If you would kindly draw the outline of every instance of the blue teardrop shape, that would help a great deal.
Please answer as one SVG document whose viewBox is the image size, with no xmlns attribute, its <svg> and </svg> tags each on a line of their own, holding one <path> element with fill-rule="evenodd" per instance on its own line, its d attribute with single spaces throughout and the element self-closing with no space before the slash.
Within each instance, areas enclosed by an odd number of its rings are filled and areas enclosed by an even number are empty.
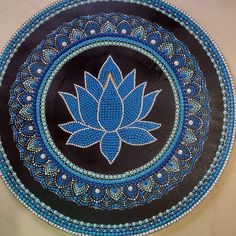
<svg viewBox="0 0 236 236">
<path fill-rule="evenodd" d="M 99 121 L 102 127 L 107 131 L 113 131 L 117 129 L 121 122 L 123 110 L 123 103 L 121 98 L 118 93 L 118 92 L 113 83 L 110 79 L 106 88 L 104 92 L 99 103 Z"/>
</svg>

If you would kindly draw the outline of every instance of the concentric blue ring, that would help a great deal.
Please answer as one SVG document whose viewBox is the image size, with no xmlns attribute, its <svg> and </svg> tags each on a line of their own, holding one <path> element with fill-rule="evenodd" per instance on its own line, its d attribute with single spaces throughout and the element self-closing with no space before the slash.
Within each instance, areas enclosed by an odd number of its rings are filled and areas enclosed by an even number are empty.
<svg viewBox="0 0 236 236">
<path fill-rule="evenodd" d="M 235 102 L 235 96 L 233 88 L 233 84 L 227 67 L 221 55 L 213 42 L 201 27 L 188 16 L 181 11 L 163 1 L 158 0 L 154 1 L 153 0 L 147 1 L 143 0 L 137 1 L 129 1 L 125 1 L 150 7 L 167 15 L 183 25 L 187 29 L 197 38 L 204 47 L 215 66 L 220 80 L 224 96 L 225 117 L 222 135 L 222 141 L 216 154 L 213 167 L 211 167 L 202 180 L 194 189 L 183 201 L 165 212 L 141 222 L 133 222 L 132 224 L 118 225 L 111 225 L 103 226 L 96 224 L 91 224 L 83 222 L 79 222 L 61 215 L 34 197 L 20 182 L 20 181 L 13 172 L 3 148 L 1 148 L 1 154 L 0 167 L 4 179 L 15 196 L 26 206 L 43 219 L 55 226 L 68 232 L 75 234 L 82 234 L 95 235 L 99 234 L 108 235 L 132 235 L 144 233 L 151 233 L 174 222 L 186 214 L 200 202 L 206 195 L 218 179 L 228 159 L 231 150 L 235 132 L 234 126 L 235 116 L 234 106 Z M 1 77 L 3 78 L 7 67 L 11 58 L 14 54 L 14 49 L 19 47 L 24 39 L 38 26 L 49 18 L 60 13 L 62 9 L 65 10 L 74 6 L 89 3 L 89 1 L 71 1 L 65 0 L 52 5 L 41 12 L 34 17 L 21 28 L 8 44 L 0 58 L 0 67 Z"/>
</svg>

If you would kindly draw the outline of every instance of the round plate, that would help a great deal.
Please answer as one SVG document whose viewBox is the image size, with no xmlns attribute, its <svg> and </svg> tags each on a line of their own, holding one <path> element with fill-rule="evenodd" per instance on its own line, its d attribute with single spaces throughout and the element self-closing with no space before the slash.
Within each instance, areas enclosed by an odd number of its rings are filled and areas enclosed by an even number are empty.
<svg viewBox="0 0 236 236">
<path fill-rule="evenodd" d="M 16 197 L 29 209 L 41 218 L 54 226 L 73 234 L 98 235 L 136 235 L 149 233 L 160 229 L 179 219 L 196 206 L 216 183 L 228 159 L 234 136 L 234 92 L 229 71 L 218 49 L 204 30 L 192 19 L 180 10 L 163 1 L 129 1 L 61 1 L 51 5 L 32 18 L 18 31 L 7 45 L 0 58 L 0 71 L 1 75 L 0 100 L 1 122 L 0 126 L 1 144 L 0 169 L 3 179 Z"/>
</svg>

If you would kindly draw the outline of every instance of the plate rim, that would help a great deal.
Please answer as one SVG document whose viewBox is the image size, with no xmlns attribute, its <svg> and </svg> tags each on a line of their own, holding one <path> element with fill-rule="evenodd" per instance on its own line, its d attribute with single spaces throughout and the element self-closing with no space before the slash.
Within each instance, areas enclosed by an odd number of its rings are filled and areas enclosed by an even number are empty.
<svg viewBox="0 0 236 236">
<path fill-rule="evenodd" d="M 170 3 L 168 3 L 164 0 L 138 0 L 112 0 L 110 1 L 118 2 L 138 4 L 152 8 L 156 10 L 154 5 L 162 5 L 163 3 L 164 8 L 169 8 L 173 11 L 175 11 L 186 18 L 186 20 L 190 24 L 186 25 L 177 18 L 173 19 L 184 27 L 202 44 L 204 43 L 195 33 L 189 26 L 192 24 L 196 26 L 200 31 L 213 46 L 222 61 L 221 63 L 223 69 L 219 68 L 217 71 L 217 66 L 214 62 L 214 58 L 208 50 L 204 48 L 210 58 L 216 69 L 219 77 L 221 70 L 226 69 L 227 79 L 229 80 L 225 82 L 230 83 L 230 88 L 232 93 L 230 102 L 232 103 L 230 109 L 231 107 L 232 116 L 233 120 L 228 122 L 232 123 L 231 128 L 232 134 L 229 139 L 228 150 L 224 150 L 227 154 L 222 155 L 223 162 L 221 167 L 219 169 L 219 173 L 217 173 L 214 180 L 207 190 L 206 190 L 201 198 L 196 201 L 192 207 L 182 213 L 177 217 L 158 227 L 150 230 L 144 229 L 145 232 L 141 232 L 144 234 L 152 233 L 173 223 L 180 219 L 187 214 L 193 210 L 196 206 L 202 202 L 208 194 L 218 181 L 228 161 L 231 154 L 235 137 L 235 131 L 236 127 L 234 118 L 236 109 L 234 106 L 236 98 L 233 80 L 230 72 L 226 62 L 219 49 L 214 41 L 204 29 L 195 20 L 182 10 Z M 5 71 L 13 56 L 18 48 L 11 49 L 12 45 L 11 44 L 16 40 L 17 40 L 21 33 L 28 37 L 34 30 L 34 29 L 28 30 L 29 32 L 24 32 L 25 29 L 29 28 L 30 24 L 37 20 L 40 15 L 44 13 L 54 12 L 54 13 L 49 16 L 45 18 L 45 22 L 50 18 L 57 14 L 57 13 L 55 15 L 55 8 L 60 6 L 62 4 L 68 4 L 68 9 L 81 4 L 86 4 L 98 2 L 106 2 L 107 0 L 88 0 L 83 1 L 79 0 L 72 1 L 64 0 L 60 0 L 53 3 L 44 8 L 33 16 L 21 26 L 8 42 L 4 48 L 0 56 L 0 61 L 2 61 L 4 66 L 1 65 L 0 70 L 1 77 L 0 78 L 0 84 L 3 79 Z M 48 223 L 60 229 L 73 234 L 78 234 L 77 232 L 73 232 L 69 230 L 61 225 L 57 225 L 33 210 L 30 205 L 20 199 L 15 190 L 10 187 L 8 180 L 8 176 L 5 172 L 4 165 L 0 163 L 0 174 L 3 180 L 12 193 L 32 212 Z M 2 162 L 6 157 L 6 155 L 3 148 L 0 143 L 0 148 Z M 163 9 L 159 8 L 160 12 L 172 18 L 170 14 Z M 22 41 L 17 44 L 20 48 Z M 26 190 L 26 194 L 33 195 Z M 41 24 L 37 23 L 35 29 Z M 6 160 L 6 164 L 10 164 L 8 160 Z M 12 173 L 15 178 L 17 174 Z M 5 55 L 9 56 L 6 60 Z M 19 179 L 15 182 L 20 183 Z M 63 8 L 63 10 L 67 10 L 67 8 Z M 136 234 L 134 231 L 134 236 L 140 233 Z M 12 171 L 10 167 L 9 166 L 9 170 Z M 7 52 L 9 49 L 10 53 Z M 73 6 L 73 1 L 75 3 Z M 224 81 L 219 81 L 222 83 Z M 129 233 L 133 234 L 133 232 Z M 62 11 L 57 12 L 59 13 Z"/>
</svg>

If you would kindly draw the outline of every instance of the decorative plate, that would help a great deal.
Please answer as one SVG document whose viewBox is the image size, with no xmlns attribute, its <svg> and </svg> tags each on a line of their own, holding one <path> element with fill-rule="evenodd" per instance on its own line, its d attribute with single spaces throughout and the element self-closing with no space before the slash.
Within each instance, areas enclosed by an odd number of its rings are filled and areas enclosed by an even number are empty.
<svg viewBox="0 0 236 236">
<path fill-rule="evenodd" d="M 229 71 L 219 51 L 207 33 L 191 18 L 180 10 L 163 1 L 128 1 L 65 1 L 54 3 L 33 17 L 15 34 L 2 53 L 0 60 L 1 86 L 0 90 L 1 138 L 1 149 L 0 166 L 3 179 L 14 195 L 30 210 L 47 222 L 72 234 L 97 235 L 139 235 L 156 231 L 176 221 L 193 209 L 207 194 L 217 181 L 228 159 L 234 135 L 234 92 Z"/>
</svg>

